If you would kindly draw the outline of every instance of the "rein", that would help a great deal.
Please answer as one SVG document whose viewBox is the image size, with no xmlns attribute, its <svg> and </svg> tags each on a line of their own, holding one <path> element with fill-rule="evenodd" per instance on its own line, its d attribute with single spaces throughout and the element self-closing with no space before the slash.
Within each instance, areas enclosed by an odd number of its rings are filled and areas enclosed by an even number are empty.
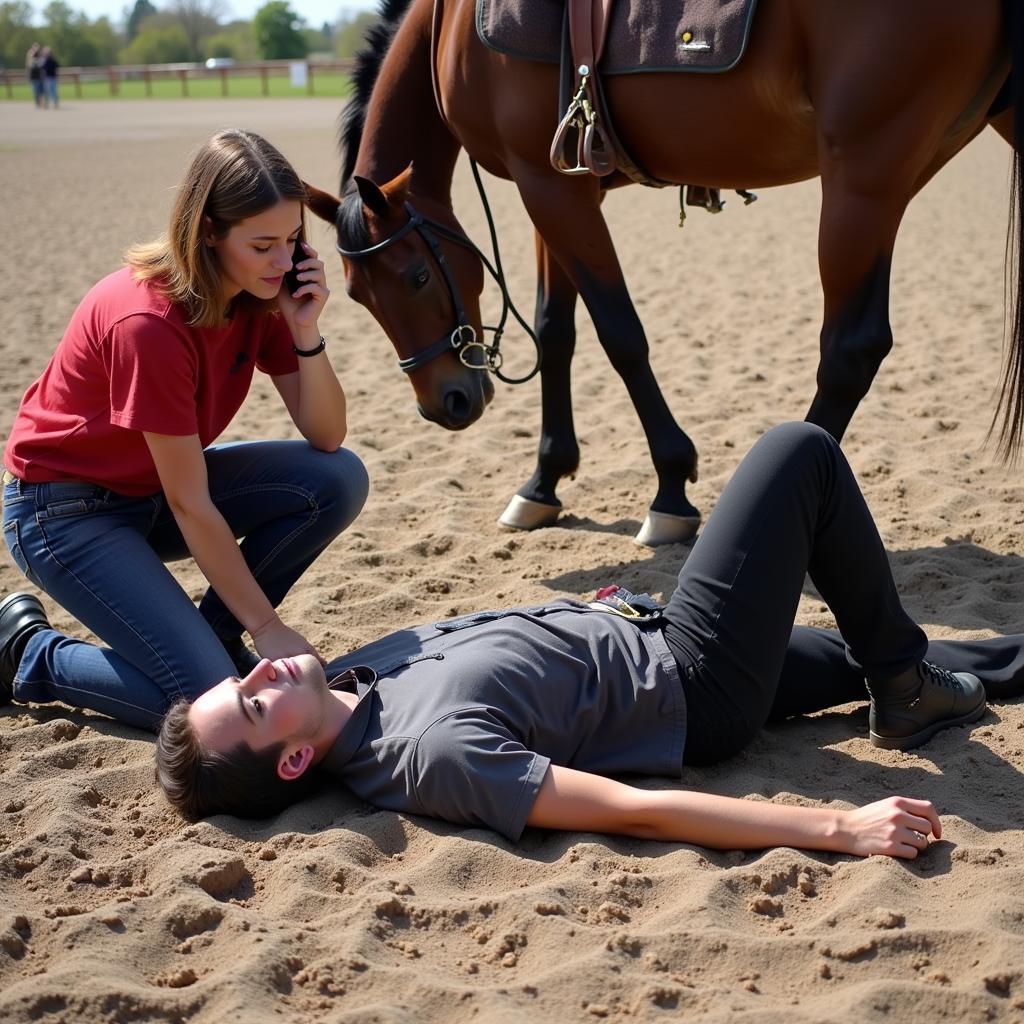
<svg viewBox="0 0 1024 1024">
<path fill-rule="evenodd" d="M 510 298 L 503 270 L 493 217 L 476 162 L 470 157 L 470 165 L 487 220 L 494 260 L 493 265 L 469 237 L 418 212 L 411 203 L 404 204 L 410 219 L 394 233 L 375 245 L 359 250 L 348 250 L 336 243 L 336 249 L 341 256 L 351 259 L 362 259 L 375 255 L 415 231 L 426 244 L 442 274 L 451 300 L 456 322 L 454 329 L 412 356 L 398 360 L 398 365 L 405 373 L 411 373 L 436 358 L 453 350 L 464 365 L 472 369 L 490 372 L 507 384 L 521 384 L 531 379 L 541 369 L 542 351 L 536 335 L 523 318 Z M 502 312 L 497 326 L 482 326 L 482 332 L 492 332 L 494 336 L 491 346 L 478 339 L 474 327 L 469 323 L 458 286 L 442 250 L 438 235 L 469 249 L 478 257 L 499 288 L 502 298 Z M 536 355 L 535 366 L 525 375 L 516 379 L 505 375 L 501 370 L 503 360 L 500 345 L 509 311 L 534 343 Z"/>
</svg>

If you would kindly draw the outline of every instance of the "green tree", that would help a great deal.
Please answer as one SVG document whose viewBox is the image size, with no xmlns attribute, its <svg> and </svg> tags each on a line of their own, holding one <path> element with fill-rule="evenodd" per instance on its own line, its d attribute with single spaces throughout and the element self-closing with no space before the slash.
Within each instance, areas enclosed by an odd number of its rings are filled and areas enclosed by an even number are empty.
<svg viewBox="0 0 1024 1024">
<path fill-rule="evenodd" d="M 259 59 L 251 22 L 245 21 L 235 21 L 224 26 L 217 32 L 204 38 L 201 43 L 201 55 L 203 59 L 210 57 L 231 57 L 240 62 L 253 62 Z"/>
<path fill-rule="evenodd" d="M 305 57 L 308 51 L 307 43 L 301 31 L 301 20 L 291 9 L 286 0 L 271 0 L 258 10 L 253 20 L 253 28 L 259 53 L 265 59 L 283 59 Z"/>
<path fill-rule="evenodd" d="M 170 0 L 165 9 L 166 13 L 181 26 L 189 42 L 192 56 L 188 59 L 199 60 L 203 51 L 202 40 L 218 31 L 221 19 L 226 9 L 225 0 Z"/>
<path fill-rule="evenodd" d="M 85 29 L 85 36 L 95 55 L 96 63 L 100 65 L 112 65 L 118 62 L 119 54 L 124 42 L 124 37 L 114 27 L 106 17 L 100 17 Z"/>
<path fill-rule="evenodd" d="M 192 59 L 191 43 L 180 25 L 157 26 L 148 27 L 148 18 L 136 37 L 121 53 L 121 61 L 126 64 L 155 64 L 187 62 Z"/>
<path fill-rule="evenodd" d="M 83 13 L 73 11 L 69 5 L 61 0 L 54 0 L 43 9 L 44 26 L 40 31 L 40 41 L 50 46 L 59 62 L 65 66 L 104 64 L 116 59 L 116 53 L 120 42 L 106 18 L 95 24 Z"/>
<path fill-rule="evenodd" d="M 306 45 L 307 54 L 320 54 L 331 55 L 332 51 L 332 46 L 330 37 L 325 38 L 322 30 L 309 27 L 303 27 L 300 30 Z"/>
<path fill-rule="evenodd" d="M 344 59 L 352 58 L 363 47 L 365 33 L 378 19 L 377 14 L 370 12 L 361 12 L 351 20 L 339 21 L 335 29 L 333 41 L 334 54 L 339 58 Z"/>
<path fill-rule="evenodd" d="M 32 25 L 33 9 L 31 4 L 22 0 L 0 3 L 0 60 L 6 68 L 23 67 L 28 49 L 33 42 L 38 41 L 39 31 Z"/>
<path fill-rule="evenodd" d="M 238 59 L 237 52 L 230 37 L 223 33 L 217 33 L 204 39 L 202 43 L 202 53 L 208 58 L 227 58 Z"/>
<path fill-rule="evenodd" d="M 143 21 L 148 17 L 157 13 L 157 8 L 148 0 L 135 0 L 134 6 L 125 18 L 125 31 L 129 43 L 135 39 L 139 32 Z"/>
<path fill-rule="evenodd" d="M 124 39 L 105 16 L 93 22 L 83 13 L 74 10 L 62 0 L 51 2 L 43 9 L 43 25 L 32 26 L 32 7 L 22 0 L 0 3 L 0 62 L 3 66 L 17 68 L 23 66 L 27 49 L 33 41 L 50 46 L 60 64 L 66 67 L 75 66 L 105 65 L 116 63 Z"/>
</svg>

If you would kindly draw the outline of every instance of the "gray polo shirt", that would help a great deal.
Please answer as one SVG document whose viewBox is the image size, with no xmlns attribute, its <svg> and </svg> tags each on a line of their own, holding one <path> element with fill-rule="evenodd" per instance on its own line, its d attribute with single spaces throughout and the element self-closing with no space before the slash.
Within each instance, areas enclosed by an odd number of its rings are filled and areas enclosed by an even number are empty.
<svg viewBox="0 0 1024 1024">
<path fill-rule="evenodd" d="M 680 776 L 685 735 L 685 702 L 676 664 L 657 625 L 637 622 L 576 601 L 560 600 L 542 606 L 487 612 L 394 633 L 330 664 L 328 671 L 360 696 L 358 705 L 321 766 L 347 784 L 355 794 L 378 807 L 492 828 L 514 841 L 519 839 L 550 763 L 606 775 L 630 773 Z"/>
</svg>

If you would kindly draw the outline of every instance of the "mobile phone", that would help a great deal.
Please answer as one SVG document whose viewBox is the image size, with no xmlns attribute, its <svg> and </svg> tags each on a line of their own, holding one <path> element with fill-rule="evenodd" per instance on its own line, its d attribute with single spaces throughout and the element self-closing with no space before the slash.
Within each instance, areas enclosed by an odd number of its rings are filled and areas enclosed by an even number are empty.
<svg viewBox="0 0 1024 1024">
<path fill-rule="evenodd" d="M 292 268 L 283 275 L 283 285 L 287 290 L 288 294 L 291 295 L 302 285 L 306 283 L 298 279 L 298 272 L 295 266 L 297 262 L 307 259 L 307 255 L 302 247 L 302 243 L 303 239 L 301 235 L 296 240 L 292 255 Z"/>
</svg>

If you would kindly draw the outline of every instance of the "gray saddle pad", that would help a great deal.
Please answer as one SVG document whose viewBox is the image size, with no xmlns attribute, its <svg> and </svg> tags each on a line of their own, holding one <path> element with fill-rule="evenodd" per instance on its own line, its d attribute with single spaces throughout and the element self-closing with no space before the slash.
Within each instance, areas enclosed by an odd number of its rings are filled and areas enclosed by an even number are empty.
<svg viewBox="0 0 1024 1024">
<path fill-rule="evenodd" d="M 605 74 L 678 71 L 723 72 L 732 69 L 742 57 L 748 41 L 756 0 L 620 0 L 613 6 L 606 48 L 598 70 Z M 565 0 L 477 0 L 476 15 L 477 30 L 482 43 L 504 54 L 524 59 L 559 63 Z"/>
</svg>

